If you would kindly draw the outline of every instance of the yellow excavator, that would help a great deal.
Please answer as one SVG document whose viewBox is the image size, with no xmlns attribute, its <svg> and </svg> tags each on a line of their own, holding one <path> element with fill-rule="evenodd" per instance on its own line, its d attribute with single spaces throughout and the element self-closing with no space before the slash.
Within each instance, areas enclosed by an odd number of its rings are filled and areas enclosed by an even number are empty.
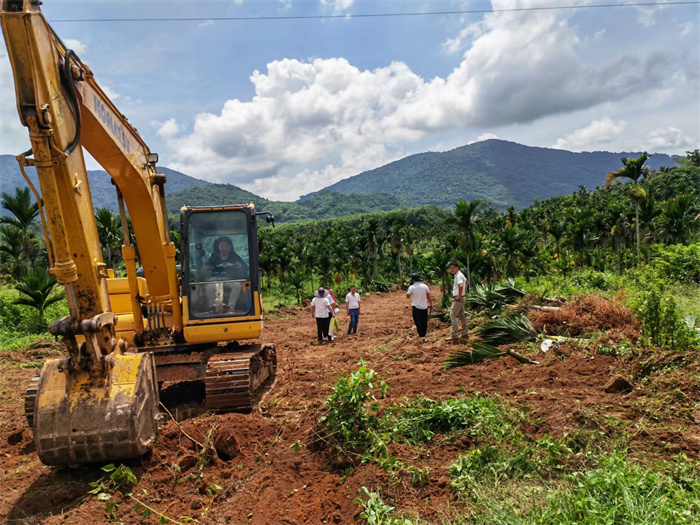
<svg viewBox="0 0 700 525">
<path fill-rule="evenodd" d="M 39 0 L 0 0 L 0 21 L 13 72 L 20 120 L 29 131 L 31 149 L 17 157 L 21 169 L 39 204 L 52 273 L 65 288 L 70 315 L 50 325 L 51 333 L 65 341 L 66 358 L 48 360 L 26 392 L 25 413 L 34 433 L 37 454 L 43 463 L 55 466 L 119 460 L 141 456 L 151 448 L 159 423 L 159 384 L 186 381 L 204 382 L 206 408 L 217 411 L 250 410 L 257 394 L 272 384 L 276 374 L 276 354 L 272 345 L 239 344 L 259 338 L 262 328 L 262 304 L 259 289 L 257 216 L 273 217 L 255 211 L 253 204 L 215 207 L 184 207 L 181 211 L 181 268 L 176 265 L 176 248 L 170 237 L 165 201 L 166 177 L 156 171 L 157 157 L 97 84 L 90 69 L 56 35 L 41 12 Z M 115 186 L 124 236 L 122 251 L 127 277 L 115 278 L 103 261 L 84 158 L 84 147 L 105 170 Z M 38 175 L 40 193 L 26 174 L 26 166 L 34 166 Z M 131 244 L 127 219 L 131 218 L 136 245 Z"/>
</svg>

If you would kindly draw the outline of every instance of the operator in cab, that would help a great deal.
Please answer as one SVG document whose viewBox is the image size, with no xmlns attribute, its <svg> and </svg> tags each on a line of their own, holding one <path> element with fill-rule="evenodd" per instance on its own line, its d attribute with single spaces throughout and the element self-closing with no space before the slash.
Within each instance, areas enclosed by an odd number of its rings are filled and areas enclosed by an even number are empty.
<svg viewBox="0 0 700 525">
<path fill-rule="evenodd" d="M 247 279 L 250 275 L 248 264 L 235 252 L 231 239 L 226 236 L 221 236 L 214 241 L 213 248 L 213 252 L 206 264 L 211 272 L 212 276 L 220 280 L 226 280 Z"/>
</svg>

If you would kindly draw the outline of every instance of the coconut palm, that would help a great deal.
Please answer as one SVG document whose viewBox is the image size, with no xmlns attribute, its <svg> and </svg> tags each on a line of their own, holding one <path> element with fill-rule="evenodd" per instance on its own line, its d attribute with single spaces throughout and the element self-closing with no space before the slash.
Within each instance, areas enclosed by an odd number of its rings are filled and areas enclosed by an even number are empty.
<svg viewBox="0 0 700 525">
<path fill-rule="evenodd" d="M 14 304 L 28 306 L 37 310 L 39 314 L 39 324 L 42 329 L 46 329 L 45 316 L 45 311 L 47 307 L 61 300 L 65 297 L 65 292 L 58 284 L 54 276 L 49 274 L 44 268 L 34 268 L 32 272 L 25 276 L 22 281 L 17 284 L 15 288 L 19 291 L 20 296 L 14 300 Z"/>
<path fill-rule="evenodd" d="M 0 223 L 13 226 L 19 230 L 20 234 L 20 243 L 22 251 L 22 255 L 27 269 L 30 265 L 31 253 L 34 247 L 33 243 L 35 236 L 31 229 L 34 221 L 39 213 L 39 208 L 37 203 L 32 201 L 32 199 L 29 188 L 16 188 L 14 195 L 4 192 L 0 195 L 0 205 L 11 213 L 11 216 L 0 217 Z"/>
<path fill-rule="evenodd" d="M 626 178 L 631 180 L 633 184 L 631 195 L 635 208 L 635 221 L 638 264 L 641 264 L 641 239 L 639 213 L 640 205 L 640 201 L 644 199 L 646 195 L 643 189 L 640 185 L 640 179 L 643 180 L 647 177 L 650 171 L 644 164 L 650 155 L 645 152 L 636 159 L 628 158 L 622 158 L 623 167 L 615 171 L 609 172 L 605 180 L 606 186 L 610 186 L 614 180 L 621 178 Z"/>
</svg>

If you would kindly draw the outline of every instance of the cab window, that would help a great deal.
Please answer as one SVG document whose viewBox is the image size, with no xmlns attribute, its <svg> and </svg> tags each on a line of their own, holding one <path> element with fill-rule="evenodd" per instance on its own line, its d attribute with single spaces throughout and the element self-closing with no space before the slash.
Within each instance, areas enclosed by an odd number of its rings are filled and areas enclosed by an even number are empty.
<svg viewBox="0 0 700 525">
<path fill-rule="evenodd" d="M 198 318 L 244 315 L 250 311 L 252 304 L 250 254 L 250 236 L 248 216 L 244 211 L 234 210 L 216 211 L 194 213 L 189 216 L 188 225 L 189 308 L 191 317 Z"/>
</svg>

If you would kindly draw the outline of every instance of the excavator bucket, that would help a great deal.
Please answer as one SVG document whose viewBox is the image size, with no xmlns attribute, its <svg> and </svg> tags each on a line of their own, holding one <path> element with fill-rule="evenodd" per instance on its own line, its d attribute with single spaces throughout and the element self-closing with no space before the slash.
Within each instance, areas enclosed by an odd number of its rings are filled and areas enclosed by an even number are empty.
<svg viewBox="0 0 700 525">
<path fill-rule="evenodd" d="M 115 352 L 105 358 L 105 368 L 100 370 L 78 370 L 65 367 L 65 360 L 57 359 L 47 361 L 44 365 L 36 387 L 28 390 L 25 403 L 28 419 L 33 426 L 36 447 L 40 460 L 46 465 L 57 466 L 97 462 L 109 462 L 138 457 L 149 451 L 156 436 L 159 401 L 154 359 L 152 353 L 122 354 Z"/>
</svg>

